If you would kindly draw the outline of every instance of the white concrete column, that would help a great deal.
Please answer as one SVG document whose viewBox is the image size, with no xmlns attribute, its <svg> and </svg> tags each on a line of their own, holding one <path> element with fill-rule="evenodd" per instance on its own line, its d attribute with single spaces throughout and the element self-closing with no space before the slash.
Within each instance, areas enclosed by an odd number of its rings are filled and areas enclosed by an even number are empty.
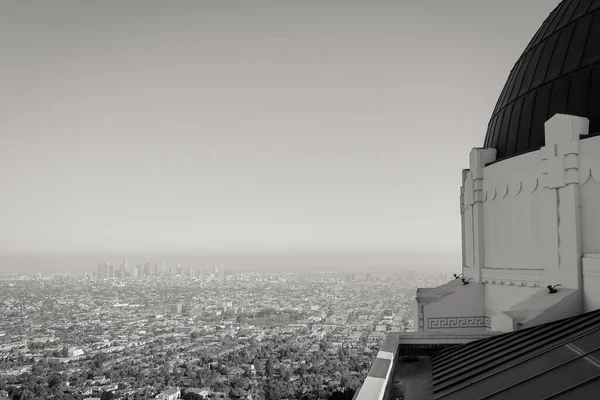
<svg viewBox="0 0 600 400">
<path fill-rule="evenodd" d="M 465 277 L 471 277 L 477 282 L 481 281 L 481 270 L 484 266 L 484 249 L 483 242 L 484 238 L 483 215 L 483 203 L 484 199 L 483 182 L 483 171 L 487 163 L 495 162 L 496 156 L 496 149 L 484 148 L 474 148 L 470 153 L 470 168 L 469 175 L 471 181 L 469 186 L 468 198 L 472 214 L 472 218 L 473 230 L 472 228 L 473 258 L 472 267 L 465 271 Z"/>
<path fill-rule="evenodd" d="M 465 183 L 468 177 L 469 169 L 462 170 L 462 177 L 460 191 L 460 204 L 461 226 L 462 254 L 462 271 L 464 274 L 464 268 L 467 267 L 466 259 L 467 255 L 466 246 L 466 235 L 465 214 L 466 210 L 465 195 Z"/>
<path fill-rule="evenodd" d="M 557 114 L 545 123 L 545 135 L 546 145 L 542 149 L 543 159 L 541 171 L 541 183 L 544 190 L 541 204 L 543 213 L 542 232 L 547 284 L 560 284 L 565 288 L 582 289 L 581 259 L 582 255 L 581 220 L 580 216 L 579 159 L 579 135 L 587 135 L 589 131 L 589 119 L 561 114 Z"/>
<path fill-rule="evenodd" d="M 466 277 L 469 274 L 468 269 L 473 267 L 474 263 L 474 256 L 473 245 L 474 245 L 473 234 L 473 182 L 471 178 L 471 172 L 467 170 L 465 181 L 463 185 L 464 189 L 463 207 L 464 229 L 464 243 L 463 250 L 465 254 L 463 273 Z"/>
</svg>

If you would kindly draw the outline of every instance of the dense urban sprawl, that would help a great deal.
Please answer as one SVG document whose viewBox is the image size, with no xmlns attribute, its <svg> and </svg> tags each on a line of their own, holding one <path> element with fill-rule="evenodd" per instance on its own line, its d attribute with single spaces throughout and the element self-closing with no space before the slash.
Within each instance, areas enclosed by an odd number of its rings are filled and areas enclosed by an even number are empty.
<svg viewBox="0 0 600 400">
<path fill-rule="evenodd" d="M 0 280 L 0 399 L 179 399 L 223 398 L 228 399 L 350 399 L 362 383 L 387 331 L 412 331 L 411 306 L 417 286 L 434 286 L 450 278 L 444 275 L 405 273 L 390 274 L 310 273 L 250 273 L 226 274 L 217 268 L 210 272 L 175 271 L 171 274 L 117 274 L 101 264 L 98 274 L 41 276 Z"/>
</svg>

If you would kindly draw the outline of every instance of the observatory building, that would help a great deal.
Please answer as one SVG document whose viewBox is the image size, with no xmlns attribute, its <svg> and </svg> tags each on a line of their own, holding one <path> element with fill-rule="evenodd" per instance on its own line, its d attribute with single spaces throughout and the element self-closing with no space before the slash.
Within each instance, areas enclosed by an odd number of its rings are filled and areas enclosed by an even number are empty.
<svg viewBox="0 0 600 400">
<path fill-rule="evenodd" d="M 492 114 L 482 147 L 473 148 L 465 159 L 468 169 L 461 171 L 460 210 L 462 229 L 462 271 L 457 267 L 457 278 L 439 287 L 418 289 L 414 303 L 415 333 L 389 333 L 356 399 L 467 399 L 524 398 L 531 399 L 600 398 L 600 240 L 600 0 L 565 0 L 558 5 L 541 26 L 512 69 Z"/>
</svg>

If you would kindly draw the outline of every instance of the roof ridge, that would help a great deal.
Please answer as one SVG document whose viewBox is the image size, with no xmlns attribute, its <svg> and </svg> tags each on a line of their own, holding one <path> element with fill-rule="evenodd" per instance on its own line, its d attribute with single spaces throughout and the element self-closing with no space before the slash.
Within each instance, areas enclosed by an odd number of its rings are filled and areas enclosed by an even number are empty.
<svg viewBox="0 0 600 400">
<path fill-rule="evenodd" d="M 511 369 L 517 365 L 531 360 L 543 354 L 548 353 L 557 349 L 565 346 L 572 342 L 580 339 L 600 330 L 600 325 L 594 328 L 584 332 L 570 339 L 570 341 L 566 343 L 560 343 L 552 346 L 540 352 L 533 354 L 526 358 L 521 360 L 517 363 L 506 366 L 489 374 L 482 376 L 475 380 L 460 386 L 435 397 L 436 400 L 449 395 L 474 384 L 485 380 L 500 373 Z M 544 373 L 578 359 L 583 358 L 600 349 L 600 347 L 593 348 L 594 349 L 576 357 L 551 368 L 546 369 L 540 373 L 534 375 L 531 377 L 540 376 Z M 491 397 L 506 389 L 502 389 L 480 398 L 478 399 L 481 400 Z M 527 380 L 527 378 L 518 382 L 515 386 Z M 593 378 L 596 379 L 600 378 L 600 375 Z M 574 388 L 570 387 L 569 390 Z M 553 395 L 549 397 L 555 397 Z"/>
<path fill-rule="evenodd" d="M 528 335 L 534 331 L 543 331 L 551 329 L 558 325 L 563 325 L 572 321 L 575 319 L 582 320 L 580 319 L 586 320 L 600 314 L 600 310 L 596 310 L 594 311 L 563 319 L 515 331 L 497 335 L 492 337 L 471 342 L 453 347 L 446 350 L 452 352 L 450 353 L 442 354 L 438 353 L 432 357 L 434 362 L 439 366 L 442 366 L 452 359 L 450 356 L 461 349 L 469 348 L 468 351 L 473 351 L 480 347 L 499 341 L 506 341 L 508 337 L 512 338 L 519 337 L 523 337 Z M 443 356 L 438 359 L 438 355 Z"/>
<path fill-rule="evenodd" d="M 516 348 L 510 339 L 514 337 L 513 332 L 492 338 L 499 339 L 492 344 L 501 344 L 502 350 L 482 347 L 481 351 L 488 353 L 488 357 L 479 356 L 477 360 L 469 362 L 465 369 L 465 358 L 459 363 L 452 365 L 449 371 L 440 371 L 440 367 L 432 368 L 434 392 L 439 393 L 444 390 L 443 396 L 456 392 L 470 385 L 507 370 L 517 365 L 546 353 L 587 335 L 600 330 L 600 309 L 583 314 L 517 331 L 525 334 L 520 343 Z M 452 348 L 460 350 L 464 345 Z M 490 343 L 488 338 L 480 341 Z M 432 366 L 436 363 L 434 356 Z M 446 359 L 445 365 L 451 360 Z M 540 327 L 544 329 L 532 329 Z"/>
</svg>

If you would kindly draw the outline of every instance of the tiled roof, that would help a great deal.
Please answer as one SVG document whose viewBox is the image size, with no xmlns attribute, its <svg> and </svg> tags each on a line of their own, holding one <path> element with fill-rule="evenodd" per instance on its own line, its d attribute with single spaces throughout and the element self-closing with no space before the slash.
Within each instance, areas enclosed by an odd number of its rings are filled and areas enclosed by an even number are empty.
<svg viewBox="0 0 600 400">
<path fill-rule="evenodd" d="M 477 341 L 443 350 L 435 355 L 432 360 L 432 373 L 435 399 L 451 400 L 460 399 L 577 399 L 600 398 L 600 310 L 589 313 Z"/>
<path fill-rule="evenodd" d="M 169 396 L 177 394 L 179 391 L 179 389 L 175 388 L 170 388 L 166 390 L 161 394 L 166 395 L 168 395 Z"/>
<path fill-rule="evenodd" d="M 488 127 L 484 147 L 497 149 L 497 159 L 502 159 L 538 149 L 545 146 L 545 132 L 544 123 L 555 114 L 566 114 L 588 118 L 591 136 L 597 136 L 600 129 L 600 108 L 595 104 L 600 88 L 600 21 L 600 2 L 596 0 L 563 0 L 548 16 L 514 66 L 500 95 Z"/>
</svg>

